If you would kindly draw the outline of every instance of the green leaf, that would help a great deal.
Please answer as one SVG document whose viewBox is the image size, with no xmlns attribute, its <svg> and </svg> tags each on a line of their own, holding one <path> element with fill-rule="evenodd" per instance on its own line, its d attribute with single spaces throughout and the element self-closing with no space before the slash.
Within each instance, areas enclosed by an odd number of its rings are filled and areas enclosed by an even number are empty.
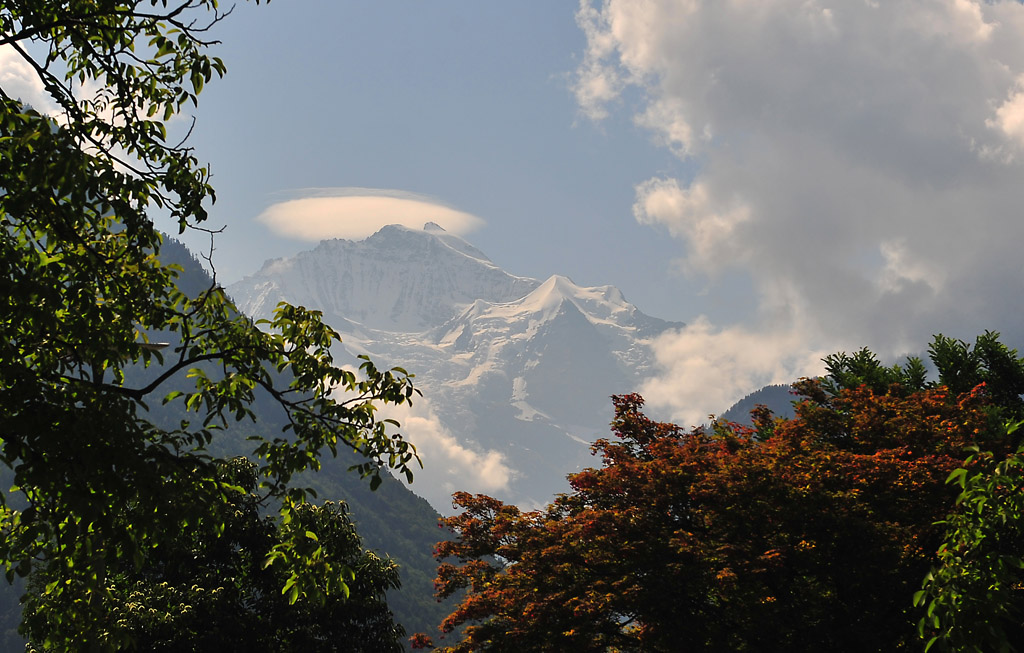
<svg viewBox="0 0 1024 653">
<path fill-rule="evenodd" d="M 966 468 L 958 468 L 949 474 L 949 475 L 946 479 L 945 483 L 949 484 L 957 482 L 962 486 L 964 485 L 967 472 Z"/>
<path fill-rule="evenodd" d="M 177 390 L 167 393 L 164 397 L 162 403 L 165 405 L 172 401 L 176 398 L 184 394 L 182 391 Z"/>
</svg>

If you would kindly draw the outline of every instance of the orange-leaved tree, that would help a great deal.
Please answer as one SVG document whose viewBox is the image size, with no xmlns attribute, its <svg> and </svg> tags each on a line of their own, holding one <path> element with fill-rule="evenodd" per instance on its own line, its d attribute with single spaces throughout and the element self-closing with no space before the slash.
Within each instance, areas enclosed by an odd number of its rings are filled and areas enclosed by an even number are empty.
<svg viewBox="0 0 1024 653">
<path fill-rule="evenodd" d="M 911 598 L 934 561 L 943 530 L 934 524 L 951 510 L 957 489 L 944 481 L 962 463 L 964 447 L 980 441 L 986 449 L 1007 449 L 993 425 L 999 414 L 984 383 L 960 395 L 922 381 L 906 385 L 907 376 L 885 386 L 804 379 L 795 386 L 802 397 L 793 420 L 776 420 L 765 410 L 755 411 L 753 428 L 725 422 L 689 431 L 645 417 L 639 395 L 615 396 L 614 438 L 594 443 L 603 465 L 568 476 L 572 492 L 558 497 L 543 510 L 527 512 L 482 495 L 454 494 L 460 514 L 443 520 L 456 538 L 438 545 L 438 596 L 444 598 L 464 592 L 456 608 L 440 627 L 444 633 L 461 633 L 444 650 L 455 651 L 897 650 L 917 645 Z M 433 646 L 426 635 L 418 635 L 413 644 Z"/>
</svg>

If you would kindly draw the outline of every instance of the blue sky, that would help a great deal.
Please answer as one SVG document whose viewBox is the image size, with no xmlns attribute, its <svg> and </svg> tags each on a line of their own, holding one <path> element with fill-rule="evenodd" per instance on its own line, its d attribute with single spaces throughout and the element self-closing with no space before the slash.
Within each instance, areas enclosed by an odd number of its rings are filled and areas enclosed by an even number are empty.
<svg viewBox="0 0 1024 653">
<path fill-rule="evenodd" d="M 543 278 L 558 272 L 583 285 L 614 284 L 646 313 L 688 324 L 654 343 L 661 369 L 639 389 L 661 415 L 691 423 L 761 386 L 819 372 L 822 354 L 868 346 L 886 357 L 921 351 L 935 332 L 970 340 L 985 329 L 1001 331 L 1009 344 L 1024 348 L 1024 218 L 1024 5 L 1015 0 L 526 0 L 512 3 L 278 0 L 266 6 L 241 5 L 215 32 L 229 75 L 203 92 L 192 142 L 200 159 L 211 161 L 220 198 L 212 214 L 227 230 L 218 238 L 216 260 L 221 281 L 232 282 L 273 258 L 314 246 L 298 237 L 316 226 L 300 199 L 333 197 L 337 236 L 366 235 L 401 200 L 438 205 L 447 222 L 511 273 Z M 0 51 L 0 83 L 31 101 L 39 90 L 9 50 Z"/>
<path fill-rule="evenodd" d="M 761 385 L 819 372 L 823 354 L 868 345 L 886 357 L 922 350 L 934 332 L 970 339 L 985 329 L 1000 330 L 1014 346 L 1024 345 L 1024 269 L 1018 254 L 1024 231 L 1024 14 L 1021 3 L 966 0 L 725 0 L 588 0 L 578 3 L 532 0 L 517 3 L 377 2 L 275 2 L 266 7 L 240 6 L 218 33 L 229 76 L 204 93 L 194 142 L 201 157 L 213 162 L 220 198 L 214 215 L 229 226 L 218 242 L 217 263 L 226 282 L 244 275 L 268 259 L 312 246 L 294 237 L 303 218 L 287 200 L 340 193 L 338 235 L 352 235 L 374 221 L 351 196 L 372 195 L 424 199 L 479 219 L 464 236 L 512 273 L 544 278 L 558 272 L 583 285 L 615 284 L 645 312 L 689 325 L 656 343 L 663 369 L 641 388 L 653 409 L 691 423 Z M 289 218 L 273 232 L 259 216 L 274 206 Z"/>
<path fill-rule="evenodd" d="M 633 125 L 628 112 L 598 125 L 582 115 L 570 86 L 586 44 L 572 4 L 534 1 L 518 3 L 386 2 L 277 2 L 258 7 L 242 5 L 220 26 L 218 54 L 227 62 L 229 75 L 203 92 L 193 141 L 201 157 L 212 162 L 219 197 L 213 214 L 228 225 L 218 242 L 217 263 L 226 282 L 251 272 L 264 260 L 310 247 L 312 243 L 283 237 L 253 219 L 274 203 L 335 188 L 381 189 L 418 194 L 481 218 L 482 226 L 464 236 L 513 273 L 543 278 L 559 272 L 584 285 L 615 284 L 646 312 L 679 321 L 693 317 L 695 304 L 711 306 L 719 302 L 671 269 L 680 252 L 662 230 L 639 228 L 633 217 L 634 184 L 656 170 L 683 175 L 690 166 L 654 143 L 650 133 Z"/>
</svg>

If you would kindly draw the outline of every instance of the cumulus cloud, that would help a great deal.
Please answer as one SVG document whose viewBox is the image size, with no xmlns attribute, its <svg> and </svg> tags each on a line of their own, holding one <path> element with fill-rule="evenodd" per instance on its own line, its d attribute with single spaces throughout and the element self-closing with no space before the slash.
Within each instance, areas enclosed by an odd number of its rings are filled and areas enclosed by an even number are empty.
<svg viewBox="0 0 1024 653">
<path fill-rule="evenodd" d="M 1024 5 L 1014 1 L 914 0 L 893 3 L 840 0 L 778 0 L 719 2 L 692 0 L 583 0 L 576 18 L 588 41 L 573 87 L 582 112 L 596 119 L 627 106 L 637 124 L 690 165 L 686 179 L 642 176 L 624 182 L 636 186 L 635 218 L 677 237 L 685 269 L 714 278 L 725 270 L 748 274 L 760 297 L 743 326 L 714 327 L 703 321 L 658 343 L 666 373 L 646 388 L 657 395 L 658 384 L 689 383 L 676 377 L 701 369 L 707 391 L 701 399 L 698 380 L 664 401 L 718 411 L 760 383 L 810 373 L 817 353 L 867 345 L 885 356 L 920 350 L 936 331 L 969 339 L 986 328 L 999 330 L 1016 346 L 1024 345 L 1024 270 L 1018 251 L 1024 239 L 1024 182 Z M 751 358 L 754 351 L 771 350 L 765 358 Z"/>
<path fill-rule="evenodd" d="M 705 182 L 696 182 L 687 187 L 681 187 L 676 179 L 655 178 L 640 184 L 636 187 L 637 200 L 632 209 L 637 221 L 643 224 L 660 224 L 666 227 L 672 235 L 686 240 L 690 244 L 691 254 L 686 263 L 688 269 L 714 271 L 715 262 L 724 258 L 735 259 L 741 252 L 731 251 L 732 236 L 737 226 L 748 220 L 750 213 L 749 207 L 734 198 L 724 203 Z"/>
<path fill-rule="evenodd" d="M 456 490 L 493 495 L 506 491 L 517 473 L 507 463 L 503 453 L 493 450 L 478 450 L 462 445 L 445 427 L 424 398 L 419 397 L 412 407 L 405 406 L 401 408 L 390 407 L 386 409 L 387 417 L 396 419 L 402 424 L 402 431 L 406 438 L 416 446 L 423 463 L 423 469 L 415 470 L 415 477 L 411 489 L 439 509 L 451 505 L 451 494 Z"/>
<path fill-rule="evenodd" d="M 1024 146 L 1024 75 L 1017 79 L 1016 87 L 1011 91 L 1010 95 L 995 111 L 995 116 L 986 122 L 988 126 L 999 129 L 1009 138 Z"/>
<path fill-rule="evenodd" d="M 50 113 L 56 111 L 56 106 L 45 90 L 42 82 L 30 65 L 11 45 L 0 46 L 0 86 L 9 97 L 21 100 L 43 113 Z"/>
<path fill-rule="evenodd" d="M 722 412 L 738 399 L 754 389 L 770 384 L 788 383 L 800 377 L 820 374 L 824 370 L 821 358 L 829 352 L 808 349 L 799 330 L 754 331 L 737 326 L 720 329 L 713 326 L 705 316 L 701 316 L 681 330 L 662 335 L 653 344 L 656 359 L 665 371 L 662 375 L 643 384 L 639 390 L 652 408 L 668 411 L 671 419 L 687 427 L 704 423 L 712 411 Z"/>
<path fill-rule="evenodd" d="M 425 223 L 432 222 L 457 235 L 463 235 L 481 226 L 484 222 L 480 218 L 444 205 L 430 198 L 398 191 L 357 188 L 315 189 L 303 192 L 305 196 L 275 203 L 256 218 L 277 234 L 302 240 L 314 241 L 333 238 L 361 239 L 373 234 L 382 227 L 391 224 L 399 224 L 412 228 L 422 228 Z"/>
</svg>

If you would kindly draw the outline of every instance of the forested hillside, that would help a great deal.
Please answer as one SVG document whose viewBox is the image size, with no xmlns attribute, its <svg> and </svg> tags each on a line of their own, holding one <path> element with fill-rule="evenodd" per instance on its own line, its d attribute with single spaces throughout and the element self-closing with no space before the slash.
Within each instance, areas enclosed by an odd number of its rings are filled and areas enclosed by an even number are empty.
<svg viewBox="0 0 1024 653">
<path fill-rule="evenodd" d="M 746 425 L 752 425 L 751 412 L 757 405 L 764 405 L 771 409 L 776 417 L 792 418 L 795 413 L 793 405 L 797 398 L 791 385 L 777 384 L 766 386 L 745 396 L 718 417 L 721 419 Z"/>
</svg>

